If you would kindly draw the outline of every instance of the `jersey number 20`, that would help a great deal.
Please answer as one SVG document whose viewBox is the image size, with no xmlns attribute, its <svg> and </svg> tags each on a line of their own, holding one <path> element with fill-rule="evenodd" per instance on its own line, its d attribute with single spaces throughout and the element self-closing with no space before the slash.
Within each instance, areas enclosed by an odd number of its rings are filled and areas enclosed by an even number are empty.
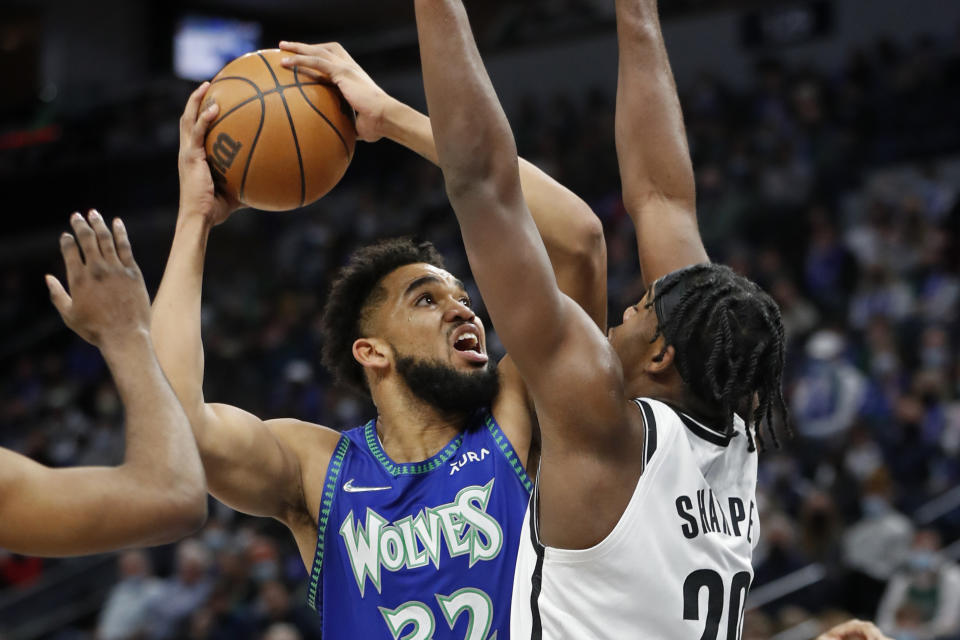
<svg viewBox="0 0 960 640">
<path fill-rule="evenodd" d="M 700 640 L 717 640 L 725 602 L 725 589 L 722 577 L 715 570 L 701 569 L 688 574 L 683 586 L 684 608 L 683 614 L 684 620 L 700 620 L 699 598 L 701 589 L 707 588 L 707 600 L 706 623 Z M 735 574 L 731 580 L 726 640 L 739 640 L 742 629 L 741 623 L 747 594 L 751 580 L 749 572 L 742 571 Z"/>
</svg>

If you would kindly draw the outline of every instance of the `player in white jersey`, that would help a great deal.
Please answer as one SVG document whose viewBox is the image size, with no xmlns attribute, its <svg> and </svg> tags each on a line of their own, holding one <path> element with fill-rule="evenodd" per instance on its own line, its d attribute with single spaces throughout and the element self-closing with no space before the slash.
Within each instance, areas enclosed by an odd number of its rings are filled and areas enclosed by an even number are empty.
<svg viewBox="0 0 960 640">
<path fill-rule="evenodd" d="M 617 0 L 622 54 L 617 134 L 626 204 L 638 228 L 643 276 L 651 284 L 642 302 L 625 310 L 623 324 L 604 336 L 587 314 L 558 289 L 545 249 L 522 196 L 514 139 L 477 51 L 461 0 L 416 0 L 424 83 L 440 165 L 476 279 L 501 340 L 513 356 L 533 398 L 541 430 L 542 448 L 538 479 L 515 574 L 511 635 L 515 639 L 740 638 L 743 606 L 752 577 L 751 552 L 759 532 L 753 495 L 756 482 L 756 441 L 762 443 L 761 424 L 770 425 L 776 412 L 787 418 L 780 386 L 784 361 L 783 331 L 777 306 L 760 288 L 726 268 L 709 263 L 696 226 L 693 175 L 679 108 L 652 0 Z"/>
<path fill-rule="evenodd" d="M 752 576 L 751 551 L 759 531 L 753 496 L 756 479 L 755 439 L 761 441 L 760 425 L 785 408 L 780 388 L 784 357 L 783 331 L 777 306 L 755 284 L 709 261 L 697 231 L 693 174 L 676 95 L 656 21 L 656 3 L 619 0 L 629 20 L 618 101 L 617 133 L 627 208 L 638 228 L 643 276 L 650 285 L 644 300 L 626 310 L 623 324 L 604 336 L 586 313 L 559 291 L 543 244 L 523 200 L 513 137 L 475 47 L 461 3 L 456 0 L 416 0 L 425 89 L 440 163 L 474 274 L 496 328 L 532 394 L 541 430 L 542 450 L 538 483 L 515 575 L 511 630 L 512 638 L 696 638 L 739 638 L 743 606 Z M 749 426 L 734 418 L 737 413 L 749 417 Z"/>
<path fill-rule="evenodd" d="M 761 425 L 777 440 L 771 424 L 775 412 L 787 418 L 780 385 L 784 361 L 783 331 L 779 311 L 767 294 L 727 268 L 710 263 L 697 230 L 693 173 L 675 88 L 660 31 L 655 0 L 617 0 L 620 57 L 616 133 L 625 204 L 637 230 L 642 275 L 648 288 L 643 300 L 625 311 L 622 325 L 609 331 L 609 341 L 621 364 L 622 397 L 633 398 L 639 410 L 597 428 L 595 421 L 561 424 L 551 440 L 544 425 L 541 471 L 518 556 L 511 627 L 513 638 L 576 639 L 667 638 L 740 639 L 746 598 L 753 576 L 751 557 L 760 533 L 755 497 L 757 461 L 755 439 L 762 444 Z M 574 456 L 573 443 L 579 443 L 580 463 Z M 598 506 L 582 507 L 591 495 Z"/>
</svg>

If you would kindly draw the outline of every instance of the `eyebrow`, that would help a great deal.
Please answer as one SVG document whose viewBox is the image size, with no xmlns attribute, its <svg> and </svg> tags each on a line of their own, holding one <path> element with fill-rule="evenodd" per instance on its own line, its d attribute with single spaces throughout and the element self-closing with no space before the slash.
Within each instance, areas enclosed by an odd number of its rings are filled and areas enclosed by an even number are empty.
<svg viewBox="0 0 960 640">
<path fill-rule="evenodd" d="M 429 284 L 445 284 L 444 280 L 434 275 L 426 275 L 416 279 L 408 285 L 403 295 L 406 296 L 422 286 Z M 464 285 L 459 279 L 454 279 L 454 284 L 462 290 L 466 292 L 466 288 Z"/>
</svg>

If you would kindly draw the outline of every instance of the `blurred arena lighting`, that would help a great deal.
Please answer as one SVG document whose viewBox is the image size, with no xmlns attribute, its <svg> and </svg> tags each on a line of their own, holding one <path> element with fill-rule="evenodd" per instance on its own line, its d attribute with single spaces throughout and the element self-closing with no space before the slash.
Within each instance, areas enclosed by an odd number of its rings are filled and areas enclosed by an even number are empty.
<svg viewBox="0 0 960 640">
<path fill-rule="evenodd" d="M 258 49 L 262 31 L 261 25 L 256 22 L 195 15 L 187 15 L 182 18 L 177 25 L 174 35 L 174 70 L 177 76 L 188 80 L 199 81 L 207 80 L 217 73 L 226 63 L 246 53 Z"/>
</svg>

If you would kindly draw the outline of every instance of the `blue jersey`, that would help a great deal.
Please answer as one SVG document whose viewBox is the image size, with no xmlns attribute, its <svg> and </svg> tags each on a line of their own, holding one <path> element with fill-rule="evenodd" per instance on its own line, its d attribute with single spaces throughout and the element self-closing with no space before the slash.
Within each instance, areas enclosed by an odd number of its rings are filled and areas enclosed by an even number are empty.
<svg viewBox="0 0 960 640">
<path fill-rule="evenodd" d="M 373 640 L 476 640 L 509 640 L 510 604 L 519 538 L 532 485 L 513 449 L 489 412 L 484 411 L 471 420 L 467 428 L 435 456 L 420 463 L 394 463 L 382 449 L 373 422 L 342 434 L 327 471 L 318 524 L 318 543 L 309 588 L 309 604 L 321 615 L 324 640 L 356 639 Z"/>
</svg>

